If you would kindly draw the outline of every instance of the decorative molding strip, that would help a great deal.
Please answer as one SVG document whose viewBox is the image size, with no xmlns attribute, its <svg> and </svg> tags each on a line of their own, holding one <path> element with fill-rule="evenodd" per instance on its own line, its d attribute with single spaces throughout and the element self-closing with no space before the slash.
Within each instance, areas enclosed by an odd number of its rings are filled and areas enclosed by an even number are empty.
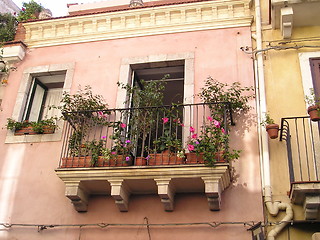
<svg viewBox="0 0 320 240">
<path fill-rule="evenodd" d="M 31 22 L 23 24 L 26 30 L 25 42 L 30 47 L 39 47 L 66 44 L 122 38 L 181 32 L 245 26 L 250 26 L 252 21 L 252 17 L 250 13 L 250 1 L 244 0 L 233 1 L 228 0 L 226 1 L 210 1 L 166 6 L 155 8 L 136 9 L 119 12 L 115 12 L 64 18 Z"/>
</svg>

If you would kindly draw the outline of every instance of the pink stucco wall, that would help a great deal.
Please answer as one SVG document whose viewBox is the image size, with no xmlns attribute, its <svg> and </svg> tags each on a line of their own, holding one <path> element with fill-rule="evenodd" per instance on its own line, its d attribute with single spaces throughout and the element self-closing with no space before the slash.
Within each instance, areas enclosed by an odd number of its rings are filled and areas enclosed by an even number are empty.
<svg viewBox="0 0 320 240">
<path fill-rule="evenodd" d="M 234 181 L 230 187 L 223 192 L 221 210 L 216 212 L 209 211 L 205 194 L 177 194 L 175 200 L 175 211 L 165 212 L 158 196 L 154 195 L 131 196 L 129 212 L 121 213 L 110 196 L 95 196 L 90 199 L 87 213 L 77 213 L 70 202 L 64 195 L 65 186 L 55 173 L 59 161 L 62 142 L 5 144 L 6 129 L 0 129 L 1 168 L 0 191 L 0 222 L 45 224 L 110 223 L 145 223 L 144 218 L 148 217 L 149 223 L 218 222 L 223 221 L 263 221 L 256 126 L 254 119 L 254 108 L 247 117 L 240 119 L 232 134 L 232 143 L 235 148 L 242 149 L 241 158 L 233 163 L 235 168 Z M 241 46 L 251 45 L 250 28 L 223 29 L 114 40 L 30 49 L 24 60 L 17 65 L 17 71 L 11 73 L 2 105 L 3 110 L 0 116 L 0 125 L 4 127 L 6 123 L 6 118 L 11 117 L 20 82 L 24 69 L 42 65 L 75 62 L 75 71 L 72 86 L 72 93 L 76 90 L 78 85 L 91 85 L 94 92 L 103 95 L 111 107 L 115 107 L 116 93 L 116 83 L 119 79 L 120 64 L 123 58 L 175 53 L 194 52 L 195 56 L 194 66 L 195 92 L 198 92 L 206 77 L 210 75 L 220 81 L 231 83 L 239 80 L 244 86 L 253 86 L 252 58 L 239 50 Z M 0 232 L 0 239 L 149 239 L 146 227 L 132 227 L 82 228 L 57 228 L 45 230 L 39 233 L 36 228 L 22 228 L 14 227 Z M 166 238 L 171 239 L 251 239 L 251 235 L 243 225 L 225 225 L 215 228 L 204 226 L 162 227 L 151 227 L 150 233 L 153 240 Z"/>
</svg>

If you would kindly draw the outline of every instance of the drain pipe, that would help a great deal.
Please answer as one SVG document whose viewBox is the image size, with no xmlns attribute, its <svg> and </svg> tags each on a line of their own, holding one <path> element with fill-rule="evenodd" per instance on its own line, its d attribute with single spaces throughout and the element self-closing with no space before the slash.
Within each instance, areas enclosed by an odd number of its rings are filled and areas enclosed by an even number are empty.
<svg viewBox="0 0 320 240">
<path fill-rule="evenodd" d="M 258 122 L 259 126 L 258 130 L 259 136 L 260 163 L 262 178 L 262 183 L 264 199 L 268 212 L 273 216 L 277 216 L 280 210 L 284 211 L 285 209 L 286 214 L 279 225 L 276 226 L 268 233 L 267 240 L 274 240 L 277 235 L 288 223 L 287 221 L 293 220 L 293 213 L 292 206 L 288 203 L 276 202 L 272 202 L 272 196 L 270 174 L 269 150 L 268 143 L 268 137 L 266 131 L 263 130 L 260 124 L 267 111 L 265 88 L 264 69 L 263 56 L 263 52 L 259 52 L 256 54 L 255 63 L 256 84 L 257 102 Z M 260 0 L 254 0 L 255 8 L 256 35 L 253 36 L 256 40 L 257 49 L 258 51 L 262 49 L 262 34 L 261 11 Z"/>
</svg>

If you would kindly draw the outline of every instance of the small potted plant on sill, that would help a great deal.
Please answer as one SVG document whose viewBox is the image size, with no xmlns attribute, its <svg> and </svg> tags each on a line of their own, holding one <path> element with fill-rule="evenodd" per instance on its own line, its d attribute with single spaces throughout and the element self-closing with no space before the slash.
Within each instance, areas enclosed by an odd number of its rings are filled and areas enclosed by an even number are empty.
<svg viewBox="0 0 320 240">
<path fill-rule="evenodd" d="M 35 122 L 26 120 L 24 121 L 16 121 L 10 118 L 8 118 L 6 128 L 13 131 L 15 135 L 25 135 L 46 134 L 50 134 L 54 133 L 55 129 L 58 127 L 55 121 L 55 118 L 46 119 Z"/>
<path fill-rule="evenodd" d="M 307 110 L 307 111 L 309 115 L 311 120 L 314 121 L 320 121 L 320 99 L 316 97 L 313 87 L 312 89 L 311 87 L 310 92 L 310 96 L 306 96 L 305 98 L 307 103 L 309 106 Z"/>
<path fill-rule="evenodd" d="M 274 139 L 278 138 L 279 126 L 279 124 L 275 124 L 275 121 L 270 117 L 269 113 L 266 113 L 265 116 L 265 118 L 261 123 L 262 126 L 265 126 L 267 132 L 270 139 Z"/>
</svg>

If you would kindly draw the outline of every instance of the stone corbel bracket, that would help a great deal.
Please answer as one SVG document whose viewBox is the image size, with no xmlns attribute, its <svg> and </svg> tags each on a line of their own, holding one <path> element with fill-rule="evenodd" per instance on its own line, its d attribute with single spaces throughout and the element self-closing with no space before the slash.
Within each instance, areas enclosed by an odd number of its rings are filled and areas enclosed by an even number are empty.
<svg viewBox="0 0 320 240">
<path fill-rule="evenodd" d="M 165 178 L 161 179 L 153 179 L 155 180 L 158 187 L 158 194 L 164 206 L 165 211 L 173 211 L 174 209 L 174 200 L 175 190 L 172 184 L 171 183 L 171 178 Z"/>
<path fill-rule="evenodd" d="M 120 180 L 109 180 L 109 182 L 111 186 L 111 195 L 114 199 L 116 204 L 121 212 L 127 212 L 128 210 L 128 206 L 130 194 L 130 191 L 128 187 L 123 179 L 118 179 Z"/>
<path fill-rule="evenodd" d="M 66 183 L 66 185 L 65 196 L 70 199 L 75 209 L 79 212 L 86 212 L 87 210 L 88 202 L 88 198 L 89 196 L 86 190 L 81 186 L 81 182 L 79 181 L 73 181 L 75 182 L 70 182 Z"/>
<path fill-rule="evenodd" d="M 288 39 L 291 38 L 292 34 L 293 22 L 293 8 L 291 7 L 283 7 L 285 8 L 281 8 L 281 12 L 280 25 L 282 35 L 284 39 Z"/>
</svg>

